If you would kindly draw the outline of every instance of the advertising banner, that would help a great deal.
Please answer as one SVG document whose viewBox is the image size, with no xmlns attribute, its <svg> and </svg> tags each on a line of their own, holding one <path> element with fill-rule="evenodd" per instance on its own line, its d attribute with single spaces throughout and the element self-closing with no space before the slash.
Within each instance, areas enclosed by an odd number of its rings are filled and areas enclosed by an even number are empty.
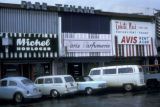
<svg viewBox="0 0 160 107">
<path fill-rule="evenodd" d="M 1 33 L 0 35 L 0 39 L 2 39 L 4 43 L 2 45 L 3 50 L 0 51 L 0 58 L 9 58 L 7 59 L 14 58 L 22 58 L 20 59 L 27 58 L 52 58 L 57 57 L 58 53 L 58 40 L 57 35 L 53 34 L 39 34 L 33 33 L 35 34 L 29 33 Z M 9 40 L 10 42 L 7 41 Z"/>
<path fill-rule="evenodd" d="M 124 57 L 131 56 L 153 56 L 157 55 L 157 53 L 155 45 L 155 24 L 154 24 L 150 22 L 131 21 L 122 20 L 112 20 L 111 23 L 111 29 L 112 34 L 115 39 L 116 55 L 119 56 L 126 56 Z"/>
<path fill-rule="evenodd" d="M 75 55 L 82 56 L 112 56 L 113 54 L 112 43 L 112 39 L 110 34 L 95 34 L 79 33 L 64 33 L 62 34 L 65 50 L 68 54 L 70 53 L 74 53 Z"/>
</svg>

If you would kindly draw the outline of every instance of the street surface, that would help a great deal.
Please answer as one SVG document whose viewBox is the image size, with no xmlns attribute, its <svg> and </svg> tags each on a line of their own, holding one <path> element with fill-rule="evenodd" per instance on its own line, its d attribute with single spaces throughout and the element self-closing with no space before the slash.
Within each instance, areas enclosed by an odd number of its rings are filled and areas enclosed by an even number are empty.
<svg viewBox="0 0 160 107">
<path fill-rule="evenodd" d="M 26 101 L 22 104 L 14 104 L 13 102 L 9 101 L 0 101 L 0 107 L 160 107 L 160 89 L 157 90 L 147 91 L 146 91 L 126 92 L 128 93 L 120 92 L 106 92 L 101 94 L 97 94 L 90 96 L 86 96 L 82 94 L 81 95 L 69 96 L 57 99 L 45 98 L 47 97 L 36 100 L 32 100 Z"/>
</svg>

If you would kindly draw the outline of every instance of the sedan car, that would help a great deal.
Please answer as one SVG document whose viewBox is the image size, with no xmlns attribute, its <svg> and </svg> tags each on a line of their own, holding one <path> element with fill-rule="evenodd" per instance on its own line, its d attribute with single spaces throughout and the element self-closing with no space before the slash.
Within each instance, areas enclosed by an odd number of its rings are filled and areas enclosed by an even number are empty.
<svg viewBox="0 0 160 107">
<path fill-rule="evenodd" d="M 40 98 L 42 95 L 36 87 L 32 81 L 27 78 L 23 77 L 7 77 L 5 78 L 0 80 L 0 99 L 14 100 L 14 102 L 19 103 L 21 103 L 24 99 L 29 98 Z"/>
<path fill-rule="evenodd" d="M 78 85 L 78 91 L 84 92 L 88 95 L 94 94 L 92 93 L 95 91 L 96 91 L 107 88 L 107 84 L 106 81 L 95 81 L 91 78 L 88 76 L 81 76 L 83 77 L 78 77 L 77 76 L 76 81 Z"/>
</svg>

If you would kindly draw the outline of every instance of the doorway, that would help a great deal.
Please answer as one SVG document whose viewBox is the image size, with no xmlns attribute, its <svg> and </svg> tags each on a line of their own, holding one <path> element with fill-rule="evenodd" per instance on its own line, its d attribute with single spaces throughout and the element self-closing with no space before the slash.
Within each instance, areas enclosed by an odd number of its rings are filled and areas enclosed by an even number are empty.
<svg viewBox="0 0 160 107">
<path fill-rule="evenodd" d="M 68 74 L 72 75 L 74 78 L 81 76 L 82 76 L 82 63 L 68 63 L 68 69 L 67 67 Z"/>
</svg>

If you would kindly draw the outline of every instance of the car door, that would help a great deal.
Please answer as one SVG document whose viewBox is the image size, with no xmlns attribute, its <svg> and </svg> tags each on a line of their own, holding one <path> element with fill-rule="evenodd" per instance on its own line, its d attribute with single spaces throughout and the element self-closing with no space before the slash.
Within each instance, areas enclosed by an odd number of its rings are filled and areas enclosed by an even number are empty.
<svg viewBox="0 0 160 107">
<path fill-rule="evenodd" d="M 53 78 L 52 77 L 48 77 L 44 79 L 43 92 L 45 95 L 50 95 L 51 90 L 55 88 L 54 87 Z"/>
<path fill-rule="evenodd" d="M 66 91 L 65 87 L 65 83 L 64 85 L 63 81 L 61 77 L 54 77 L 53 79 L 54 83 L 54 87 L 52 87 L 60 93 L 60 94 L 64 93 L 65 89 Z"/>
<path fill-rule="evenodd" d="M 8 93 L 7 90 L 8 92 L 7 85 L 7 80 L 3 80 L 1 81 L 0 82 L 0 98 L 7 98 Z"/>
<path fill-rule="evenodd" d="M 35 84 L 36 87 L 40 90 L 43 95 L 45 95 L 44 90 L 44 78 L 38 78 L 40 79 L 36 79 Z"/>
</svg>

